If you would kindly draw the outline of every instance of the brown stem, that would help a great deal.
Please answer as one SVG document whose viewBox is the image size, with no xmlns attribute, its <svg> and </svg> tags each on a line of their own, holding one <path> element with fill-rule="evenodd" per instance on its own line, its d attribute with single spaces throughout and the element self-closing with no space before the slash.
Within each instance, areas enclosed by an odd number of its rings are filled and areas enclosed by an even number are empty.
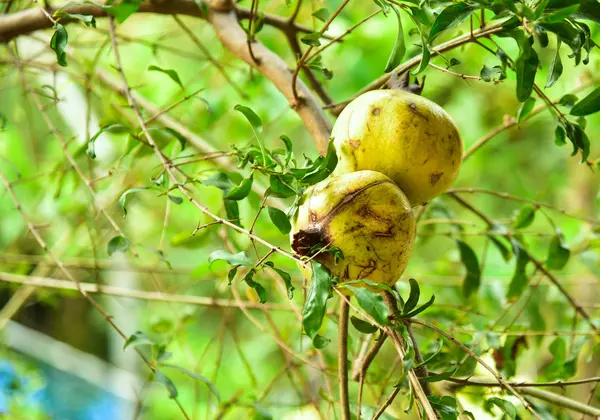
<svg viewBox="0 0 600 420">
<path fill-rule="evenodd" d="M 341 299 L 340 301 L 338 330 L 338 370 L 339 388 L 342 420 L 350 420 L 350 413 L 348 379 L 348 332 L 349 304 L 345 299 Z"/>
</svg>

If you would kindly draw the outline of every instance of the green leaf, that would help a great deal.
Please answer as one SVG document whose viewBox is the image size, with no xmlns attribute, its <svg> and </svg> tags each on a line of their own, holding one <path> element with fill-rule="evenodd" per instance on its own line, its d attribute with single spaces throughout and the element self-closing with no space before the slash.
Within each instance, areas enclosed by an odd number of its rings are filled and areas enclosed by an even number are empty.
<svg viewBox="0 0 600 420">
<path fill-rule="evenodd" d="M 231 265 L 237 266 L 252 267 L 254 265 L 250 259 L 246 256 L 244 252 L 240 252 L 236 254 L 232 254 L 224 250 L 218 250 L 211 253 L 208 259 L 209 263 L 211 264 L 215 261 L 219 260 L 224 261 Z"/>
<path fill-rule="evenodd" d="M 310 46 L 317 47 L 321 45 L 320 40 L 321 36 L 322 36 L 320 32 L 314 32 L 301 37 L 301 42 L 305 44 Z"/>
<path fill-rule="evenodd" d="M 142 0 L 122 0 L 118 5 L 103 6 L 104 9 L 110 14 L 115 17 L 118 23 L 122 23 L 130 16 L 138 10 L 141 4 Z"/>
<path fill-rule="evenodd" d="M 558 146 L 562 146 L 567 143 L 566 142 L 566 131 L 564 127 L 560 124 L 558 124 L 555 130 L 555 144 Z"/>
<path fill-rule="evenodd" d="M 479 289 L 481 281 L 481 272 L 477 256 L 471 247 L 463 241 L 457 240 L 455 241 L 459 249 L 461 260 L 467 272 L 463 280 L 462 288 L 463 296 L 468 297 Z"/>
<path fill-rule="evenodd" d="M 430 383 L 442 381 L 451 378 L 456 371 L 457 370 L 453 370 L 451 371 L 445 372 L 440 374 L 421 377 L 418 379 L 421 381 Z"/>
<path fill-rule="evenodd" d="M 513 252 L 516 258 L 516 265 L 514 274 L 511 281 L 507 295 L 508 299 L 516 298 L 520 296 L 524 290 L 528 280 L 526 272 L 526 267 L 529 261 L 529 257 L 527 252 L 519 242 L 513 239 L 511 242 L 513 248 Z"/>
<path fill-rule="evenodd" d="M 250 287 L 254 289 L 259 297 L 260 301 L 260 303 L 265 303 L 267 299 L 266 298 L 266 291 L 262 285 L 254 280 L 255 270 L 253 269 L 248 272 L 244 278 L 244 280 L 248 285 Z"/>
<path fill-rule="evenodd" d="M 143 345 L 152 345 L 156 342 L 153 340 L 143 332 L 138 330 L 133 334 L 127 338 L 123 346 L 123 350 L 126 350 L 129 346 L 134 348 Z"/>
<path fill-rule="evenodd" d="M 385 304 L 381 295 L 366 288 L 360 288 L 348 285 L 344 286 L 353 292 L 361 308 L 375 320 L 380 325 L 388 325 L 389 323 L 388 319 L 389 309 Z"/>
<path fill-rule="evenodd" d="M 137 188 L 132 188 L 125 191 L 120 197 L 118 201 L 119 206 L 120 206 L 124 213 L 124 218 L 127 214 L 127 210 L 126 207 L 129 195 L 132 194 L 139 192 L 148 190 L 148 188 L 146 187 L 141 187 Z"/>
<path fill-rule="evenodd" d="M 323 22 L 326 22 L 328 19 L 330 15 L 328 9 L 323 7 L 312 13 L 312 16 Z"/>
<path fill-rule="evenodd" d="M 590 141 L 587 135 L 581 126 L 578 124 L 568 123 L 567 121 L 566 132 L 567 136 L 573 144 L 574 148 L 572 155 L 576 154 L 578 150 L 581 150 L 582 157 L 581 162 L 585 162 L 589 156 L 590 152 Z"/>
<path fill-rule="evenodd" d="M 406 48 L 403 29 L 401 17 L 400 13 L 394 5 L 390 3 L 390 6 L 394 12 L 397 18 L 398 26 L 398 32 L 396 40 L 384 70 L 387 73 L 393 71 L 401 62 L 406 52 Z"/>
<path fill-rule="evenodd" d="M 239 265 L 235 265 L 228 273 L 228 285 L 231 285 L 235 277 L 240 266 Z"/>
<path fill-rule="evenodd" d="M 172 80 L 182 88 L 180 89 L 184 89 L 183 85 L 176 71 L 172 69 L 164 69 L 155 65 L 151 65 L 148 67 L 148 71 L 155 71 L 160 72 L 165 74 Z"/>
<path fill-rule="evenodd" d="M 272 269 L 283 279 L 286 287 L 287 293 L 289 299 L 293 299 L 293 293 L 295 289 L 291 281 L 291 277 L 290 274 L 280 269 L 276 268 L 273 262 L 269 261 L 268 261 L 264 264 Z"/>
<path fill-rule="evenodd" d="M 425 366 L 435 358 L 442 352 L 443 348 L 443 341 L 439 341 L 439 347 L 429 356 L 422 362 L 415 365 L 415 367 L 424 366 Z"/>
<path fill-rule="evenodd" d="M 176 204 L 181 204 L 183 202 L 183 198 L 181 197 L 168 194 L 167 197 L 168 195 L 169 200 Z"/>
<path fill-rule="evenodd" d="M 430 61 L 431 53 L 428 46 L 429 44 L 428 37 L 423 28 L 418 26 L 417 27 L 420 33 L 421 43 L 421 60 L 417 69 L 410 72 L 413 75 L 417 75 L 424 71 L 427 67 Z M 418 25 L 417 23 L 415 21 L 415 25 Z"/>
<path fill-rule="evenodd" d="M 517 122 L 519 123 L 523 120 L 530 114 L 534 107 L 537 100 L 533 97 L 529 97 L 526 101 L 522 103 L 518 111 L 517 116 Z"/>
<path fill-rule="evenodd" d="M 256 133 L 260 133 L 263 127 L 262 122 L 259 116 L 250 108 L 246 106 L 238 104 L 233 109 L 243 114 L 251 125 L 253 129 L 254 129 Z"/>
<path fill-rule="evenodd" d="M 435 300 L 435 296 L 432 296 L 429 301 L 412 311 L 407 313 L 403 313 L 400 315 L 398 315 L 398 317 L 403 318 L 411 318 L 426 310 L 428 308 L 433 304 Z"/>
<path fill-rule="evenodd" d="M 543 17 L 542 20 L 547 23 L 556 23 L 561 22 L 575 13 L 579 10 L 580 6 L 578 3 L 574 5 L 559 9 Z"/>
<path fill-rule="evenodd" d="M 227 219 L 237 226 L 242 227 L 240 219 L 240 215 L 238 203 L 237 201 L 226 199 L 224 199 L 223 202 L 226 214 Z"/>
<path fill-rule="evenodd" d="M 119 123 L 111 123 L 113 124 L 108 124 L 101 127 L 98 132 L 91 137 L 88 143 L 86 153 L 90 158 L 94 159 L 96 158 L 95 147 L 95 142 L 100 135 L 105 132 L 116 133 L 122 133 L 127 132 L 133 135 L 133 132 L 131 128 Z"/>
<path fill-rule="evenodd" d="M 79 20 L 87 26 L 91 26 L 96 28 L 96 21 L 93 15 L 73 14 L 67 13 L 59 9 L 54 13 L 54 17 L 58 18 L 59 20 L 64 18 L 68 19 Z"/>
<path fill-rule="evenodd" d="M 175 137 L 176 139 L 179 143 L 181 147 L 181 150 L 184 150 L 187 142 L 187 139 L 182 134 L 175 130 L 171 128 L 165 127 L 150 127 L 152 128 L 147 128 L 147 131 L 150 132 L 156 131 L 157 132 L 165 132 Z M 141 132 L 137 134 L 136 138 L 140 137 L 144 134 L 142 130 Z"/>
<path fill-rule="evenodd" d="M 215 396 L 220 403 L 221 397 L 219 392 L 215 385 L 207 378 L 205 376 L 201 375 L 179 366 L 170 364 L 160 364 L 161 368 L 165 367 L 175 369 L 189 376 L 194 379 L 198 380 L 204 383 Z"/>
<path fill-rule="evenodd" d="M 538 55 L 532 47 L 531 48 L 530 40 L 523 35 L 522 38 L 519 42 L 520 53 L 515 62 L 515 66 L 517 82 L 517 97 L 520 102 L 527 100 L 531 95 L 539 61 Z"/>
<path fill-rule="evenodd" d="M 297 194 L 293 186 L 295 183 L 295 179 L 292 175 L 275 174 L 270 176 L 270 191 L 273 196 L 281 198 L 286 198 L 294 196 Z"/>
<path fill-rule="evenodd" d="M 600 88 L 596 88 L 596 89 L 573 106 L 570 113 L 575 116 L 584 116 L 592 114 L 596 112 L 600 111 Z"/>
<path fill-rule="evenodd" d="M 114 236 L 108 243 L 107 248 L 107 252 L 110 257 L 116 252 L 123 252 L 127 251 L 130 247 L 130 243 L 127 239 L 122 236 Z"/>
<path fill-rule="evenodd" d="M 506 400 L 497 397 L 493 397 L 486 400 L 486 408 L 490 409 L 494 405 L 498 407 L 503 413 L 511 419 L 515 420 L 517 415 L 517 411 L 513 404 Z"/>
<path fill-rule="evenodd" d="M 368 322 L 358 318 L 354 316 L 351 316 L 351 322 L 354 327 L 360 332 L 364 333 L 365 334 L 370 334 L 374 333 L 379 330 L 378 329 L 377 327 L 373 325 Z"/>
<path fill-rule="evenodd" d="M 201 181 L 201 183 L 207 186 L 214 186 L 224 191 L 227 191 L 234 186 L 234 185 L 228 175 L 224 172 L 217 172 L 217 173 Z"/>
<path fill-rule="evenodd" d="M 59 23 L 54 24 L 55 31 L 50 42 L 50 47 L 55 51 L 57 59 L 57 63 L 61 66 L 65 67 L 68 65 L 67 62 L 65 50 L 68 42 L 68 34 L 64 26 Z"/>
<path fill-rule="evenodd" d="M 480 72 L 480 76 L 483 81 L 488 82 L 497 82 L 506 78 L 506 74 L 504 70 L 503 70 L 501 66 L 488 67 L 487 65 L 484 65 Z"/>
<path fill-rule="evenodd" d="M 465 20 L 466 18 L 470 16 L 472 12 L 479 8 L 462 2 L 447 6 L 437 17 L 433 24 L 429 33 L 429 38 L 430 42 L 443 31 L 455 27 Z"/>
<path fill-rule="evenodd" d="M 312 341 L 314 347 L 318 349 L 321 349 L 328 345 L 331 341 L 331 340 L 318 334 L 316 334 Z"/>
<path fill-rule="evenodd" d="M 338 162 L 338 158 L 336 152 L 333 140 L 330 140 L 327 153 L 324 159 L 322 159 L 320 164 L 313 170 L 309 172 L 302 178 L 301 182 L 309 185 L 313 185 L 325 179 L 334 171 L 336 167 Z"/>
<path fill-rule="evenodd" d="M 529 226 L 534 222 L 536 212 L 536 208 L 530 205 L 529 205 L 522 208 L 517 215 L 513 224 L 513 229 L 521 229 Z"/>
<path fill-rule="evenodd" d="M 548 269 L 554 269 L 559 270 L 563 268 L 566 264 L 570 256 L 570 251 L 564 244 L 561 234 L 557 232 L 553 237 L 550 243 L 548 254 L 546 262 Z"/>
<path fill-rule="evenodd" d="M 307 292 L 306 299 L 302 310 L 303 324 L 304 331 L 313 341 L 321 327 L 326 310 L 327 301 L 330 295 L 332 287 L 332 276 L 328 268 L 312 259 L 310 262 L 312 271 L 311 283 Z"/>
<path fill-rule="evenodd" d="M 268 206 L 270 207 L 267 207 L 270 218 L 273 223 L 282 234 L 287 235 L 291 230 L 291 224 L 288 217 L 284 212 L 277 208 Z"/>
<path fill-rule="evenodd" d="M 390 4 L 385 0 L 374 0 L 374 1 L 379 8 L 380 8 L 383 13 L 383 14 L 387 16 L 387 12 L 388 14 L 390 8 Z"/>
<path fill-rule="evenodd" d="M 158 370 L 157 371 L 156 369 L 154 373 L 155 381 L 164 385 L 168 392 L 170 398 L 172 399 L 177 398 L 178 394 L 177 388 L 176 387 L 172 380 L 169 378 L 164 374 Z"/>
<path fill-rule="evenodd" d="M 253 182 L 253 175 L 249 175 L 251 176 L 243 180 L 239 185 L 232 188 L 230 190 L 225 196 L 226 199 L 233 200 L 241 200 L 247 197 L 251 190 Z"/>
<path fill-rule="evenodd" d="M 420 298 L 420 288 L 417 282 L 413 277 L 409 279 L 410 288 L 410 292 L 409 297 L 403 307 L 402 312 L 409 312 L 414 309 L 417 305 Z"/>
<path fill-rule="evenodd" d="M 509 262 L 512 257 L 512 253 L 504 243 L 498 239 L 492 236 L 488 237 L 493 244 L 494 244 L 501 254 L 505 262 Z"/>
<path fill-rule="evenodd" d="M 559 38 L 557 41 L 557 46 L 555 54 L 549 68 L 547 81 L 545 87 L 548 88 L 554 85 L 559 79 L 563 72 L 563 67 L 562 62 L 560 56 L 560 46 L 561 42 Z"/>
</svg>

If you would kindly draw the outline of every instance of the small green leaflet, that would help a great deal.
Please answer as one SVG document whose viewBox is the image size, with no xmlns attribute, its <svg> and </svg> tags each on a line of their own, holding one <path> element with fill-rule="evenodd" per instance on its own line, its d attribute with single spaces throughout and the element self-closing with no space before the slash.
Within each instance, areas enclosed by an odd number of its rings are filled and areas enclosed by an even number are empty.
<svg viewBox="0 0 600 420">
<path fill-rule="evenodd" d="M 452 371 L 445 372 L 440 374 L 427 376 L 419 378 L 422 381 L 431 383 L 446 380 L 452 377 L 456 370 L 452 370 Z"/>
<path fill-rule="evenodd" d="M 119 4 L 115 5 L 105 6 L 99 6 L 106 10 L 110 14 L 115 17 L 118 23 L 122 23 L 130 16 L 138 10 L 141 4 L 142 0 L 122 0 Z"/>
<path fill-rule="evenodd" d="M 155 381 L 164 385 L 168 392 L 169 398 L 173 399 L 178 397 L 178 392 L 176 387 L 172 380 L 169 378 L 164 374 L 158 370 L 155 370 L 154 375 Z"/>
<path fill-rule="evenodd" d="M 409 297 L 406 301 L 402 309 L 403 312 L 409 312 L 414 309 L 417 305 L 420 298 L 420 288 L 417 282 L 414 278 L 409 278 L 410 290 Z"/>
<path fill-rule="evenodd" d="M 133 136 L 133 131 L 131 128 L 119 123 L 112 123 L 100 127 L 99 131 L 90 138 L 87 148 L 86 152 L 89 157 L 93 159 L 97 158 L 96 157 L 95 150 L 95 142 L 101 134 L 105 132 L 116 133 L 129 133 Z"/>
<path fill-rule="evenodd" d="M 127 338 L 123 346 L 123 350 L 125 350 L 129 347 L 135 347 L 143 345 L 152 345 L 156 342 L 149 337 L 142 331 L 139 330 Z"/>
<path fill-rule="evenodd" d="M 507 295 L 508 299 L 516 298 L 520 296 L 524 290 L 528 280 L 526 272 L 526 267 L 529 261 L 529 257 L 526 250 L 518 241 L 513 239 L 511 242 L 514 254 L 516 258 L 516 265 L 514 274 L 511 281 Z"/>
<path fill-rule="evenodd" d="M 213 186 L 218 188 L 222 190 L 228 190 L 234 186 L 229 177 L 225 172 L 217 172 L 217 173 L 201 181 L 201 183 L 207 186 Z"/>
<path fill-rule="evenodd" d="M 507 416 L 512 420 L 515 420 L 517 415 L 517 411 L 513 404 L 506 400 L 497 397 L 494 397 L 487 399 L 485 405 L 486 409 L 490 410 L 492 406 L 496 406 Z"/>
<path fill-rule="evenodd" d="M 584 116 L 592 114 L 596 112 L 600 111 L 600 88 L 596 88 L 595 90 L 575 104 L 571 110 L 571 115 L 578 116 Z"/>
<path fill-rule="evenodd" d="M 557 45 L 555 54 L 549 68 L 547 81 L 545 87 L 546 88 L 553 86 L 563 73 L 563 66 L 560 55 L 560 50 L 561 42 L 559 38 L 557 38 Z"/>
<path fill-rule="evenodd" d="M 394 70 L 400 63 L 406 52 L 406 48 L 403 29 L 401 17 L 400 13 L 397 8 L 397 7 L 390 3 L 390 6 L 394 12 L 397 18 L 398 26 L 398 31 L 397 38 L 387 62 L 384 72 L 388 73 Z"/>
<path fill-rule="evenodd" d="M 320 32 L 314 32 L 304 36 L 300 39 L 303 43 L 310 46 L 317 47 L 321 45 L 320 40 L 321 36 L 322 36 Z"/>
<path fill-rule="evenodd" d="M 326 22 L 328 19 L 330 15 L 330 14 L 327 8 L 321 8 L 312 13 L 312 16 L 323 22 Z"/>
<path fill-rule="evenodd" d="M 233 109 L 243 114 L 251 125 L 253 129 L 254 129 L 256 133 L 260 133 L 262 130 L 263 124 L 262 126 L 262 121 L 260 118 L 253 110 L 246 106 L 238 104 Z"/>
<path fill-rule="evenodd" d="M 141 187 L 137 188 L 132 188 L 125 191 L 120 197 L 118 201 L 119 205 L 123 211 L 124 215 L 125 218 L 127 214 L 126 204 L 127 206 L 128 196 L 131 194 L 137 193 L 138 192 L 145 191 L 149 189 L 149 187 Z"/>
<path fill-rule="evenodd" d="M 381 295 L 366 288 L 361 288 L 348 285 L 344 286 L 353 292 L 361 308 L 375 320 L 380 325 L 388 325 L 389 323 L 388 319 L 389 309 L 385 304 Z"/>
<path fill-rule="evenodd" d="M 281 210 L 277 208 L 268 206 L 270 207 L 267 207 L 269 216 L 273 223 L 282 234 L 287 235 L 291 230 L 291 224 L 287 215 Z"/>
<path fill-rule="evenodd" d="M 352 324 L 358 331 L 363 333 L 366 334 L 370 334 L 374 333 L 379 330 L 378 329 L 377 327 L 373 325 L 368 322 L 358 318 L 354 316 L 352 316 L 350 320 Z"/>
<path fill-rule="evenodd" d="M 249 175 L 251 176 L 245 179 L 237 186 L 235 186 L 229 190 L 229 191 L 225 196 L 226 199 L 238 201 L 243 199 L 247 197 L 251 190 L 253 182 L 253 175 Z"/>
<path fill-rule="evenodd" d="M 515 66 L 517 82 L 516 88 L 517 90 L 517 98 L 521 103 L 528 99 L 531 95 L 539 62 L 538 56 L 536 52 L 531 46 L 529 38 L 525 37 L 521 32 L 516 32 L 521 36 L 516 38 L 520 49 L 520 53 L 515 62 Z"/>
<path fill-rule="evenodd" d="M 563 21 L 570 16 L 579 10 L 580 6 L 579 4 L 574 4 L 574 5 L 566 7 L 559 9 L 548 15 L 543 17 L 542 20 L 547 23 L 558 23 Z"/>
<path fill-rule="evenodd" d="M 151 65 L 148 67 L 148 71 L 153 71 L 160 72 L 167 75 L 168 77 L 181 87 L 181 89 L 184 89 L 183 85 L 176 71 L 172 69 L 164 69 L 155 65 Z"/>
<path fill-rule="evenodd" d="M 162 364 L 159 366 L 177 370 L 187 375 L 192 378 L 200 381 L 206 384 L 209 389 L 217 399 L 219 401 L 221 401 L 221 397 L 219 391 L 211 381 L 207 378 L 202 375 L 196 373 L 182 367 L 176 365 L 168 364 Z"/>
<path fill-rule="evenodd" d="M 54 17 L 58 18 L 60 20 L 64 18 L 68 19 L 79 20 L 87 26 L 91 26 L 96 28 L 96 21 L 93 15 L 71 14 L 64 11 L 60 9 L 54 13 Z"/>
<path fill-rule="evenodd" d="M 563 241 L 562 234 L 558 231 L 553 237 L 550 243 L 546 264 L 549 269 L 554 269 L 559 270 L 563 268 L 566 264 L 570 256 L 570 251 L 565 245 Z"/>
<path fill-rule="evenodd" d="M 536 208 L 530 205 L 527 205 L 521 209 L 517 215 L 513 224 L 513 229 L 521 229 L 529 226 L 534 222 L 536 212 Z"/>
<path fill-rule="evenodd" d="M 291 197 L 297 195 L 297 193 L 293 186 L 296 182 L 294 177 L 290 175 L 278 174 L 271 175 L 269 180 L 270 184 L 270 192 L 273 196 L 281 198 L 286 198 Z"/>
<path fill-rule="evenodd" d="M 123 252 L 127 251 L 130 247 L 130 243 L 127 239 L 122 236 L 114 236 L 108 243 L 107 248 L 107 252 L 110 257 L 116 252 Z"/>
<path fill-rule="evenodd" d="M 248 285 L 250 287 L 254 289 L 259 297 L 260 301 L 260 303 L 265 303 L 267 299 L 266 298 L 266 291 L 262 285 L 254 280 L 254 276 L 256 272 L 253 268 L 252 270 L 248 271 L 248 272 L 244 278 L 244 280 Z"/>
<path fill-rule="evenodd" d="M 559 123 L 556 127 L 555 132 L 555 144 L 558 146 L 562 146 L 566 144 L 566 131 L 564 127 L 560 124 Z"/>
<path fill-rule="evenodd" d="M 288 298 L 293 300 L 293 293 L 295 289 L 296 288 L 292 285 L 291 278 L 290 274 L 280 269 L 276 268 L 273 262 L 269 261 L 268 261 L 263 264 L 266 266 L 268 266 L 272 269 L 283 279 L 286 286 Z"/>
<path fill-rule="evenodd" d="M 312 277 L 302 312 L 304 332 L 311 338 L 315 347 L 320 348 L 327 344 L 318 334 L 326 311 L 327 300 L 329 299 L 331 290 L 333 285 L 332 276 L 328 268 L 327 268 L 315 260 L 311 260 Z"/>
<path fill-rule="evenodd" d="M 67 62 L 65 50 L 68 42 L 68 34 L 64 26 L 59 23 L 54 24 L 55 31 L 50 42 L 50 47 L 55 51 L 57 59 L 57 63 L 61 66 L 65 67 L 68 65 Z"/>
<path fill-rule="evenodd" d="M 211 253 L 208 259 L 209 263 L 211 264 L 215 261 L 219 260 L 227 262 L 228 264 L 236 266 L 253 267 L 252 261 L 246 256 L 244 252 L 241 252 L 237 254 L 232 254 L 224 250 L 218 250 Z"/>
<path fill-rule="evenodd" d="M 459 249 L 461 260 L 467 271 L 468 272 L 463 280 L 463 288 L 462 286 L 463 295 L 468 298 L 472 294 L 478 290 L 481 282 L 481 272 L 477 256 L 471 247 L 463 241 L 457 240 L 455 241 Z"/>
<path fill-rule="evenodd" d="M 433 24 L 429 33 L 429 38 L 430 42 L 443 31 L 455 27 L 465 20 L 477 8 L 461 1 L 460 3 L 453 4 L 445 8 L 437 17 Z"/>
<path fill-rule="evenodd" d="M 526 101 L 522 103 L 518 111 L 517 116 L 517 122 L 519 123 L 523 120 L 530 114 L 534 107 L 537 100 L 533 97 L 529 97 Z"/>
</svg>

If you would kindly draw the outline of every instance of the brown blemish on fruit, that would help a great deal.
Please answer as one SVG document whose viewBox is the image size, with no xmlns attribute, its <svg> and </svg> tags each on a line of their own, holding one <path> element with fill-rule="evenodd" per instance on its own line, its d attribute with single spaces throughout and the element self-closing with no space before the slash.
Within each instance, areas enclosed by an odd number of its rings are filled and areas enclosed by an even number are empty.
<svg viewBox="0 0 600 420">
<path fill-rule="evenodd" d="M 429 118 L 425 115 L 420 112 L 416 104 L 411 102 L 411 103 L 408 104 L 408 106 L 413 113 L 414 114 L 426 120 L 427 121 L 429 121 Z"/>
<path fill-rule="evenodd" d="M 350 146 L 354 149 L 357 149 L 360 145 L 361 144 L 360 140 L 356 139 L 353 139 L 349 141 Z"/>
<path fill-rule="evenodd" d="M 439 180 L 443 174 L 444 173 L 439 172 L 437 173 L 431 173 L 430 176 L 430 182 L 433 187 Z"/>
<path fill-rule="evenodd" d="M 372 115 L 376 115 L 375 116 L 380 114 L 381 110 L 380 108 L 374 108 L 372 111 Z"/>
</svg>

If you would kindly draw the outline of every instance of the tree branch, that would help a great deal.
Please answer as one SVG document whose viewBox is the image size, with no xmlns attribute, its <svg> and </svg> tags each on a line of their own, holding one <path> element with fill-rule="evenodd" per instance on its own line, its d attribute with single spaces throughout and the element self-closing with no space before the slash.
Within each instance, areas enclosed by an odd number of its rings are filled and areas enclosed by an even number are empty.
<svg viewBox="0 0 600 420">
<path fill-rule="evenodd" d="M 302 81 L 297 81 L 297 89 L 301 100 L 296 102 L 292 89 L 292 74 L 286 63 L 277 55 L 268 49 L 261 42 L 253 42 L 253 52 L 257 62 L 253 60 L 249 53 L 246 42 L 246 34 L 240 26 L 234 12 L 222 12 L 212 10 L 207 20 L 212 24 L 217 35 L 224 46 L 239 58 L 255 68 L 271 81 L 280 92 L 287 98 L 290 103 L 295 105 L 295 109 L 304 122 L 316 145 L 318 150 L 322 155 L 326 152 L 330 137 L 331 125 L 313 94 Z"/>
<path fill-rule="evenodd" d="M 342 420 L 350 420 L 351 417 L 350 412 L 349 398 L 348 381 L 348 330 L 349 308 L 348 302 L 343 298 L 340 302 L 339 314 L 338 333 L 338 372 L 340 400 Z M 360 407 L 358 407 L 359 413 L 360 411 Z"/>
<path fill-rule="evenodd" d="M 35 7 L 0 17 L 0 42 L 7 42 L 16 37 L 39 30 L 51 28 L 53 24 L 43 12 Z M 200 18 L 206 18 L 202 11 L 194 1 L 188 0 L 170 0 L 166 2 L 157 2 L 143 3 L 136 13 L 145 13 L 171 15 L 185 15 Z M 60 9 L 67 13 L 89 15 L 99 18 L 108 16 L 106 10 L 91 4 L 71 5 L 66 8 L 64 4 L 53 7 L 47 7 L 46 11 L 51 14 Z M 310 28 L 290 22 L 286 19 L 275 15 L 265 14 L 264 19 L 265 23 L 281 30 L 288 30 L 292 28 L 298 32 L 307 33 L 314 32 Z M 247 19 L 250 15 L 250 9 L 236 7 L 235 12 L 239 19 Z M 77 20 L 62 18 L 59 23 L 63 24 L 77 22 Z"/>
</svg>

